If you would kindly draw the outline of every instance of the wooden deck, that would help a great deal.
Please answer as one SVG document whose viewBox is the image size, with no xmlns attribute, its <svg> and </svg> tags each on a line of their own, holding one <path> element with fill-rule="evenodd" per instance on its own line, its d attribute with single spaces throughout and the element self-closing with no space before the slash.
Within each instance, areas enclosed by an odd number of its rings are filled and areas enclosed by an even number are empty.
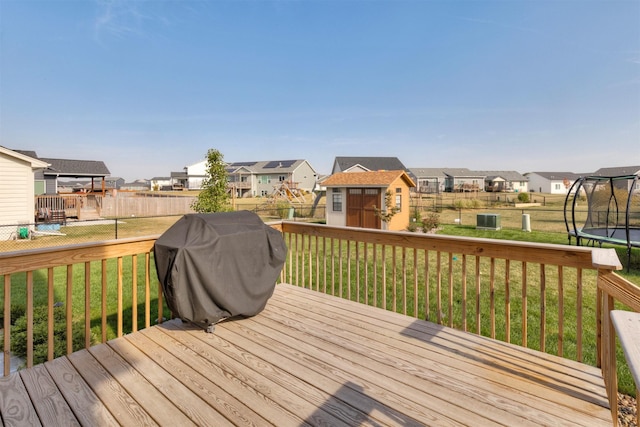
<svg viewBox="0 0 640 427">
<path fill-rule="evenodd" d="M 613 425 L 600 370 L 574 362 L 288 285 L 278 285 L 264 312 L 252 318 L 220 323 L 211 335 L 174 320 L 0 379 L 0 411 L 4 425 L 208 425 L 300 426 L 305 425 L 436 425 L 509 426 L 570 425 Z"/>
</svg>

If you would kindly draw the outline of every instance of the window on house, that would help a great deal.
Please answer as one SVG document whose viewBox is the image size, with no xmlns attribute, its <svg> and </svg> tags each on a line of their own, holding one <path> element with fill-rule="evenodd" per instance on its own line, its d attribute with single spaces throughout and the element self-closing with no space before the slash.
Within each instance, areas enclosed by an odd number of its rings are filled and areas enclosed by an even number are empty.
<svg viewBox="0 0 640 427">
<path fill-rule="evenodd" d="M 282 182 L 286 180 L 286 176 L 282 175 L 280 175 L 278 179 L 280 183 L 281 182 Z"/>
<path fill-rule="evenodd" d="M 396 207 L 400 212 L 402 208 L 402 195 L 400 194 L 396 194 L 395 199 L 395 203 Z"/>
<path fill-rule="evenodd" d="M 332 197 L 333 209 L 334 212 L 341 212 L 342 210 L 342 193 L 341 191 L 337 189 L 333 189 Z"/>
<path fill-rule="evenodd" d="M 554 185 L 555 189 L 556 190 L 560 190 L 561 188 L 559 183 L 558 183 Z"/>
</svg>

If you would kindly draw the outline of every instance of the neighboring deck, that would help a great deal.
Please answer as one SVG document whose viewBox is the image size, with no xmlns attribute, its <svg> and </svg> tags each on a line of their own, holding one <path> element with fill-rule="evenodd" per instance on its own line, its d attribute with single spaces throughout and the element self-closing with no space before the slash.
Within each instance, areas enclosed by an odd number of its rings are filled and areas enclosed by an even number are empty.
<svg viewBox="0 0 640 427">
<path fill-rule="evenodd" d="M 568 425 L 612 425 L 611 416 L 600 370 L 579 363 L 289 285 L 278 285 L 265 310 L 256 317 L 218 324 L 214 334 L 206 334 L 176 320 L 146 329 L 0 379 L 0 409 L 4 425 L 72 425 L 76 422 L 83 425 L 256 425 L 298 426 L 303 425 L 504 425 L 511 426 Z"/>
</svg>

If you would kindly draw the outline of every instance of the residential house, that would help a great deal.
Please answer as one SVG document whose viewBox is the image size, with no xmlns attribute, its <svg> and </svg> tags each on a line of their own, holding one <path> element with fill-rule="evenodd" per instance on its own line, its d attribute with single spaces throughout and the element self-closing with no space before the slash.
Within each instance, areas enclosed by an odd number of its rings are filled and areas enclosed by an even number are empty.
<svg viewBox="0 0 640 427">
<path fill-rule="evenodd" d="M 150 181 L 150 187 L 151 191 L 165 191 L 173 189 L 172 178 L 170 177 L 153 177 Z"/>
<path fill-rule="evenodd" d="M 312 192 L 316 186 L 317 178 L 317 173 L 306 159 L 290 160 L 246 161 L 229 163 L 226 165 L 229 187 L 238 197 L 257 196 L 268 196 L 279 191 L 299 191 Z M 202 182 L 206 177 L 206 160 L 185 168 L 186 178 L 172 173 L 172 179 L 186 181 L 188 189 L 196 189 L 201 188 Z"/>
<path fill-rule="evenodd" d="M 198 162 L 184 167 L 184 175 L 179 175 L 173 172 L 171 174 L 174 181 L 179 183 L 186 184 L 186 188 L 193 190 L 197 190 L 201 188 L 203 183 L 207 176 L 207 160 L 203 160 Z"/>
<path fill-rule="evenodd" d="M 386 171 L 337 172 L 320 183 L 327 189 L 326 221 L 328 225 L 358 227 L 391 230 L 404 230 L 408 226 L 410 218 L 410 189 L 417 185 L 404 170 Z M 392 208 L 398 210 L 387 223 L 381 220 L 380 212 L 387 212 Z M 387 206 L 387 192 L 390 192 L 392 206 Z"/>
<path fill-rule="evenodd" d="M 537 192 L 555 194 L 567 194 L 575 181 L 581 176 L 572 172 L 530 172 L 523 174 L 529 179 L 529 190 L 533 192 Z"/>
<path fill-rule="evenodd" d="M 600 176 L 605 176 L 609 177 L 616 176 L 626 176 L 635 175 L 640 176 L 640 166 L 627 166 L 625 167 L 617 167 L 601 168 L 596 171 L 591 175 Z M 636 186 L 636 190 L 640 190 L 640 179 L 634 181 L 630 180 L 626 181 L 628 187 L 627 190 L 631 190 L 631 186 L 635 183 Z"/>
<path fill-rule="evenodd" d="M 484 190 L 490 192 L 516 192 L 518 193 L 523 192 L 525 193 L 529 191 L 528 186 L 528 179 L 517 171 L 477 171 L 478 174 L 485 175 Z"/>
<path fill-rule="evenodd" d="M 189 178 L 185 168 L 183 171 L 176 171 L 170 172 L 171 186 L 172 184 L 173 189 L 189 189 Z"/>
<path fill-rule="evenodd" d="M 484 191 L 484 182 L 486 177 L 482 172 L 472 171 L 466 168 L 446 168 L 442 170 L 445 175 L 445 192 L 475 192 Z"/>
<path fill-rule="evenodd" d="M 246 162 L 236 162 L 228 164 L 227 168 L 229 181 L 229 185 L 235 189 L 237 196 L 267 196 L 279 192 L 286 194 L 290 191 L 297 192 L 312 192 L 316 185 L 318 175 L 314 169 L 307 160 L 298 159 L 294 160 L 281 160 Z"/>
<path fill-rule="evenodd" d="M 31 156 L 0 146 L 0 239 L 4 240 L 19 236 L 18 224 L 24 224 L 28 229 L 34 221 L 34 197 L 36 192 L 44 189 L 44 183 L 36 187 L 35 173 L 49 167 L 48 163 Z"/>
<path fill-rule="evenodd" d="M 410 168 L 410 171 L 413 176 L 416 183 L 416 191 L 425 194 L 438 194 L 445 191 L 445 183 L 447 175 L 444 173 L 444 169 L 440 168 Z"/>
</svg>

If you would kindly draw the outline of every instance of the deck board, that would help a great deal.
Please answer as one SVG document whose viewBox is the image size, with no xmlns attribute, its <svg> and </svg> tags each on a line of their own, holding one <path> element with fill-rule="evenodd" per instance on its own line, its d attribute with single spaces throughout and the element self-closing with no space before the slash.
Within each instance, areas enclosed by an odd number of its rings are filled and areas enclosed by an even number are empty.
<svg viewBox="0 0 640 427">
<path fill-rule="evenodd" d="M 70 426 L 81 426 L 63 396 L 59 392 L 57 386 L 44 365 L 37 365 L 30 369 L 20 371 L 19 373 L 33 403 L 41 423 L 46 426 L 56 424 Z"/>
<path fill-rule="evenodd" d="M 376 324 L 376 329 L 362 335 L 355 335 L 350 333 L 373 321 L 366 318 L 371 313 L 365 310 L 365 316 L 354 313 L 352 304 L 345 304 L 340 300 L 332 300 L 334 310 L 339 310 L 337 318 L 329 319 L 313 294 L 307 297 L 307 302 L 294 305 L 274 302 L 278 309 L 289 311 L 280 315 L 280 321 L 290 324 L 304 314 L 306 324 L 322 324 L 333 328 L 333 333 L 343 338 L 338 344 L 345 347 L 352 346 L 357 349 L 370 346 L 372 336 L 384 343 L 380 336 L 386 336 L 397 347 L 402 348 L 409 357 L 406 361 L 423 368 L 431 383 L 441 382 L 444 387 L 453 388 L 458 387 L 458 393 L 477 392 L 468 387 L 470 381 L 475 381 L 480 389 L 487 388 L 487 393 L 479 395 L 475 399 L 503 397 L 506 405 L 514 405 L 512 410 L 525 415 L 533 405 L 542 404 L 556 417 L 569 416 L 568 425 L 573 424 L 582 411 L 590 419 L 595 409 L 607 422 L 611 417 L 598 410 L 607 404 L 606 394 L 602 388 L 595 385 L 596 376 L 593 368 L 548 355 L 544 358 L 536 359 L 535 353 L 521 352 L 521 347 L 511 345 L 388 312 L 376 313 L 381 324 Z M 392 347 L 387 346 L 375 353 L 398 360 L 404 356 Z M 578 413 L 566 411 L 566 406 L 561 403 L 568 393 L 588 402 L 568 400 L 578 410 Z M 415 338 L 434 345 L 416 347 Z M 271 318 L 276 310 L 272 309 L 265 315 Z M 584 376 L 580 366 L 591 372 Z M 426 328 L 430 330 L 425 334 L 419 333 Z"/>
<path fill-rule="evenodd" d="M 598 369 L 568 360 L 292 286 L 279 285 L 263 312 L 252 318 L 221 322 L 210 335 L 176 319 L 0 379 L 0 413 L 4 425 L 195 425 L 286 426 L 323 425 L 347 426 L 492 425 L 582 425 L 587 426 L 612 425 L 602 378 Z"/>
</svg>

